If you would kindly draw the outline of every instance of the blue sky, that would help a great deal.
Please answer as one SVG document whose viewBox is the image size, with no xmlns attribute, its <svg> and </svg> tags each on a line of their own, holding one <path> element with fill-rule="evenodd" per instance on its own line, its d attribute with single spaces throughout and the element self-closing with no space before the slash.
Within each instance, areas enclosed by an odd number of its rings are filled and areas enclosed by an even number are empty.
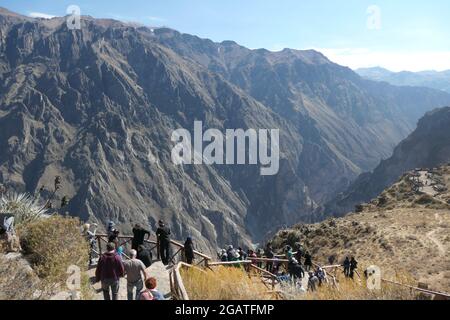
<svg viewBox="0 0 450 320">
<path fill-rule="evenodd" d="M 382 66 L 395 71 L 406 70 L 416 71 L 434 69 L 439 70 L 450 69 L 450 1 L 446 0 L 317 0 L 313 1 L 291 0 L 132 0 L 38 0 L 34 1 L 18 0 L 0 0 L 0 5 L 14 11 L 27 15 L 38 16 L 42 15 L 55 16 L 65 15 L 68 5 L 78 5 L 83 15 L 114 18 L 119 20 L 134 21 L 153 26 L 167 26 L 183 32 L 197 35 L 217 41 L 232 40 L 250 48 L 265 48 L 276 51 L 285 48 L 306 49 L 313 48 L 321 51 L 334 61 L 355 68 L 359 67 Z"/>
</svg>

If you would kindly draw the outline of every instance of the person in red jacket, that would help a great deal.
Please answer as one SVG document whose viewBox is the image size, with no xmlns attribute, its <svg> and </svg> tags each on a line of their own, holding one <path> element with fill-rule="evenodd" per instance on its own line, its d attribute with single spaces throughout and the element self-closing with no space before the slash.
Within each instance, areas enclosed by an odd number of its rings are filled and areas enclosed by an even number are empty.
<svg viewBox="0 0 450 320">
<path fill-rule="evenodd" d="M 101 286 L 105 300 L 111 300 L 110 289 L 112 293 L 112 300 L 118 300 L 119 284 L 120 277 L 124 277 L 125 272 L 124 267 L 122 261 L 120 257 L 116 252 L 114 243 L 107 243 L 107 252 L 102 255 L 99 260 L 97 265 L 96 272 L 96 282 L 101 281 Z"/>
</svg>

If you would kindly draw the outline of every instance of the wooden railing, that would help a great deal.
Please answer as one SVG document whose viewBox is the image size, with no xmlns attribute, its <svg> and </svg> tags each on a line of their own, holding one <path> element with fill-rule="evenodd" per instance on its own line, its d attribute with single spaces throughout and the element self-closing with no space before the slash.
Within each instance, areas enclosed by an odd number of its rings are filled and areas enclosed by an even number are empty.
<svg viewBox="0 0 450 320">
<path fill-rule="evenodd" d="M 273 291 L 277 282 L 277 276 L 255 265 L 254 266 L 254 262 L 264 262 L 287 263 L 290 261 L 286 259 L 253 258 L 250 260 L 237 261 L 225 262 L 215 262 L 209 263 L 209 267 L 219 266 L 248 265 L 252 268 L 259 271 L 268 276 L 272 279 L 272 289 Z M 446 300 L 450 299 L 450 294 L 448 293 L 431 290 L 417 287 L 405 284 L 391 280 L 383 278 L 380 280 L 385 283 L 402 287 L 418 292 L 437 297 Z M 331 276 L 333 286 L 338 287 L 337 275 L 337 271 L 344 267 L 340 264 L 322 266 L 318 264 L 313 262 L 313 266 L 322 268 L 326 273 L 326 274 Z M 361 275 L 359 274 L 357 270 L 353 270 L 359 279 L 362 279 Z"/>
<path fill-rule="evenodd" d="M 249 272 L 250 277 L 250 270 L 254 270 L 259 274 L 262 284 L 269 290 L 265 292 L 269 294 L 274 294 L 276 298 L 282 297 L 280 291 L 275 290 L 275 286 L 277 282 L 277 276 L 264 269 L 261 268 L 253 264 L 253 261 L 247 260 L 240 260 L 242 261 L 218 262 L 213 262 L 208 264 L 207 268 L 211 270 L 215 267 L 220 266 L 234 266 L 239 265 L 244 266 L 246 271 Z M 180 270 L 184 268 L 185 269 L 193 268 L 201 272 L 205 273 L 206 271 L 196 266 L 191 265 L 181 262 L 176 265 L 170 270 L 169 275 L 171 291 L 173 299 L 180 300 L 189 300 L 189 296 L 187 291 L 184 285 Z M 268 278 L 271 282 L 271 288 L 264 280 L 264 278 Z M 263 260 L 265 258 L 259 258 Z"/>
<path fill-rule="evenodd" d="M 182 279 L 180 270 L 182 267 L 187 268 L 193 267 L 192 266 L 182 262 L 180 262 L 169 271 L 170 289 L 171 289 L 172 299 L 177 300 L 189 300 L 189 297 L 185 287 Z M 200 269 L 203 273 L 204 271 Z"/>
<path fill-rule="evenodd" d="M 421 288 L 405 284 L 400 283 L 395 281 L 382 278 L 381 281 L 387 283 L 394 285 L 399 286 L 410 289 L 411 290 L 438 297 L 445 300 L 450 300 L 450 294 L 442 292 L 435 291 Z"/>
<path fill-rule="evenodd" d="M 180 256 L 184 254 L 184 245 L 174 240 L 170 240 L 171 246 L 176 248 L 175 253 L 171 254 L 169 261 L 175 265 L 179 261 L 183 260 Z M 206 267 L 211 259 L 210 257 L 194 249 L 195 264 L 198 265 L 202 265 L 202 264 Z M 160 259 L 160 255 L 158 239 L 150 238 L 144 240 L 144 244 L 145 243 L 150 245 L 149 251 L 156 254 L 157 259 Z M 96 236 L 98 248 L 98 254 L 101 255 L 103 251 L 102 244 L 108 244 L 108 236 L 105 234 L 97 234 Z M 125 248 L 131 242 L 133 238 L 132 236 L 126 236 L 120 235 L 117 237 L 119 241 L 118 245 Z M 124 252 L 124 256 L 128 258 L 128 257 Z"/>
<path fill-rule="evenodd" d="M 266 278 L 270 279 L 272 292 L 279 296 L 280 292 L 274 290 L 278 280 L 276 275 L 254 264 L 260 262 L 265 263 L 270 262 L 280 264 L 287 264 L 290 260 L 279 258 L 251 258 L 251 260 L 243 260 L 220 262 L 212 262 L 212 258 L 198 251 L 194 250 L 194 255 L 197 261 L 195 265 L 190 265 L 183 262 L 177 262 L 177 257 L 183 253 L 184 245 L 174 240 L 170 240 L 171 245 L 178 249 L 169 259 L 175 265 L 169 272 L 172 296 L 176 299 L 183 300 L 189 300 L 188 294 L 184 286 L 180 271 L 181 268 L 196 268 L 204 273 L 204 270 L 197 267 L 201 265 L 212 270 L 212 267 L 221 266 L 234 266 L 239 265 L 248 266 L 244 269 L 248 272 L 252 269 L 260 273 L 261 279 Z M 403 287 L 415 291 L 441 298 L 446 300 L 450 299 L 450 294 L 421 288 L 401 283 L 391 280 L 382 278 L 381 281 L 389 284 Z M 340 264 L 320 266 L 319 264 L 313 262 L 313 266 L 322 268 L 324 270 L 331 270 L 328 274 L 332 276 L 333 284 L 337 288 L 337 271 L 344 266 Z M 96 236 L 98 247 L 98 252 L 93 251 L 101 256 L 102 253 L 102 243 L 108 243 L 108 236 L 105 234 L 97 234 Z M 156 257 L 160 257 L 158 241 L 155 239 L 145 239 L 144 242 L 151 245 L 150 251 L 156 251 Z M 133 236 L 119 236 L 119 246 L 125 246 L 132 241 Z M 356 275 L 361 279 L 359 273 L 355 270 Z M 269 288 L 264 280 L 262 280 L 263 284 Z M 283 257 L 283 255 L 277 255 L 274 257 Z M 122 254 L 127 258 L 130 258 L 124 253 Z"/>
<path fill-rule="evenodd" d="M 381 278 L 381 281 L 385 283 L 409 289 L 415 291 L 441 298 L 442 299 L 449 300 L 450 298 L 450 294 L 448 293 L 431 290 L 409 285 L 395 281 L 383 278 Z M 332 265 L 324 266 L 320 267 L 325 270 L 328 269 L 332 269 L 336 272 L 337 269 L 342 268 L 343 268 L 343 265 L 338 264 L 336 265 Z M 356 275 L 361 279 L 361 277 L 359 273 L 355 270 Z M 334 274 L 333 277 L 334 281 L 337 281 Z"/>
</svg>

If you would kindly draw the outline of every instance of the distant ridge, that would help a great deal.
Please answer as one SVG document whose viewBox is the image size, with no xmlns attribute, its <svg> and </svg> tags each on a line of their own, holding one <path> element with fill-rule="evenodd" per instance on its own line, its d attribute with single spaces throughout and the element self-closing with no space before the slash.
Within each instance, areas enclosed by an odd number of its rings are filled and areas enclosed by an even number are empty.
<svg viewBox="0 0 450 320">
<path fill-rule="evenodd" d="M 363 77 L 371 80 L 387 82 L 394 85 L 427 87 L 440 90 L 445 91 L 450 93 L 450 70 L 438 72 L 439 71 L 432 71 L 410 72 L 411 71 L 393 72 L 380 67 L 375 67 L 373 68 L 367 68 L 357 69 L 356 72 Z"/>
</svg>

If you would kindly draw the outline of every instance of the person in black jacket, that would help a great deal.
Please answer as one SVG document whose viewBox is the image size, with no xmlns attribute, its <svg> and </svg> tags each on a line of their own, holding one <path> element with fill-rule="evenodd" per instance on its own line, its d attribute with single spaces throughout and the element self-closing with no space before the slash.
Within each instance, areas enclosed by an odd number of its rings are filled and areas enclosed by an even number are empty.
<svg viewBox="0 0 450 320">
<path fill-rule="evenodd" d="M 143 245 L 139 245 L 137 251 L 137 259 L 141 260 L 144 264 L 146 268 L 150 267 L 152 264 L 152 252 Z"/>
<path fill-rule="evenodd" d="M 345 277 L 349 277 L 350 275 L 350 261 L 348 257 L 346 257 L 343 264 L 344 269 L 344 273 Z"/>
<path fill-rule="evenodd" d="M 159 221 L 159 226 L 156 232 L 157 237 L 159 245 L 161 260 L 162 261 L 164 265 L 168 265 L 170 257 L 170 236 L 171 232 L 169 228 L 166 226 L 162 220 Z"/>
<path fill-rule="evenodd" d="M 305 269 L 306 271 L 310 271 L 312 267 L 312 257 L 308 250 L 304 256 L 305 258 L 304 263 Z"/>
<path fill-rule="evenodd" d="M 184 244 L 184 254 L 186 262 L 187 263 L 192 265 L 194 260 L 194 249 L 192 239 L 191 237 L 187 237 L 187 238 Z"/>
<path fill-rule="evenodd" d="M 264 253 L 265 257 L 269 259 L 273 259 L 275 256 L 272 246 L 271 246 L 269 242 L 266 246 L 265 252 Z M 273 261 L 270 261 L 266 262 L 266 270 L 272 273 L 273 271 Z"/>
<path fill-rule="evenodd" d="M 353 256 L 352 258 L 351 256 L 350 265 L 349 276 L 352 280 L 353 279 L 355 270 L 357 269 L 357 265 L 358 263 Z"/>
<path fill-rule="evenodd" d="M 148 240 L 150 236 L 150 231 L 147 230 L 143 228 L 140 224 L 136 224 L 134 228 L 132 230 L 133 234 L 132 245 L 132 249 L 137 250 L 140 245 L 144 244 L 144 241 L 146 235 Z"/>
</svg>

